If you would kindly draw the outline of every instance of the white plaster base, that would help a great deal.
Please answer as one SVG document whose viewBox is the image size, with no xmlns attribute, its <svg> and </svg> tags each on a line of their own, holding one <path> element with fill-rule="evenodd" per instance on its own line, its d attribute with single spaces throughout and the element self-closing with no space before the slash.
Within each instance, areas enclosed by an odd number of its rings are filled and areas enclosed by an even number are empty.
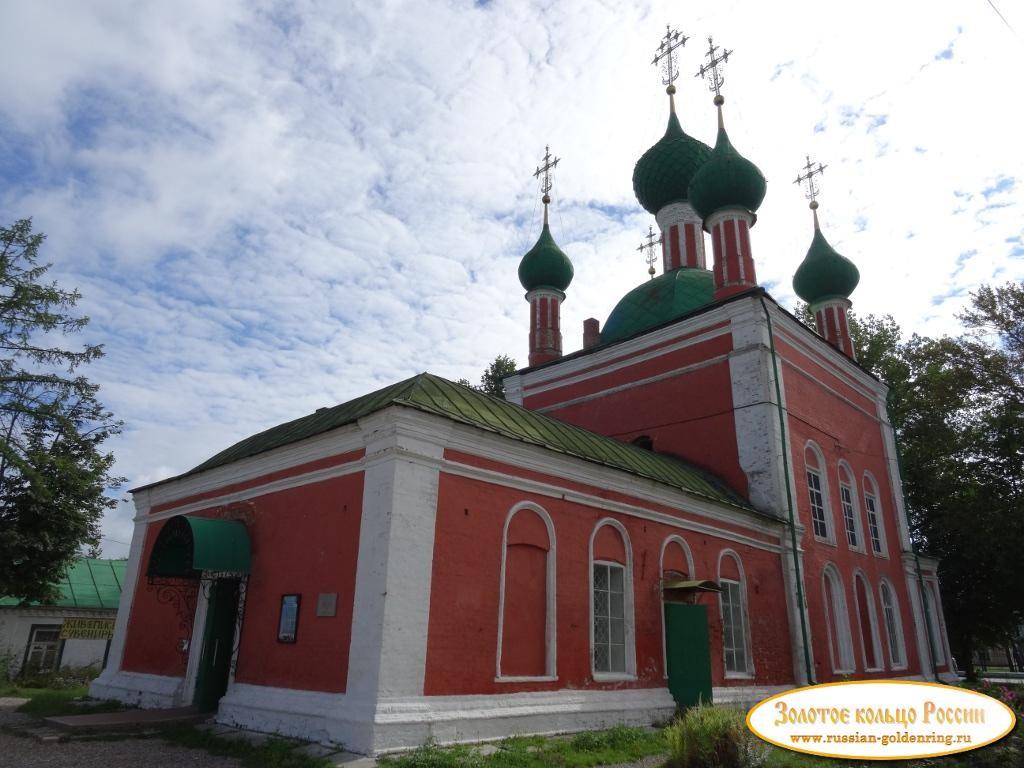
<svg viewBox="0 0 1024 768">
<path fill-rule="evenodd" d="M 105 671 L 91 683 L 88 694 L 95 699 L 114 700 L 147 709 L 154 708 L 170 708 L 184 705 L 180 698 L 183 678 L 141 673 L 120 671 L 116 672 Z"/>
<path fill-rule="evenodd" d="M 792 689 L 793 685 L 769 686 L 729 686 L 713 687 L 712 694 L 714 704 L 734 706 L 747 709 L 764 699 Z"/>
<path fill-rule="evenodd" d="M 332 694 L 240 684 L 233 685 L 221 701 L 216 721 L 229 725 L 343 746 L 348 750 L 371 755 L 413 748 L 431 739 L 439 744 L 493 740 L 516 734 L 552 734 L 607 727 L 619 724 L 640 725 L 670 718 L 676 707 L 667 689 L 637 689 L 614 691 L 584 691 L 576 690 L 496 695 L 417 697 L 385 699 L 375 707 L 362 704 L 343 694 Z"/>
</svg>

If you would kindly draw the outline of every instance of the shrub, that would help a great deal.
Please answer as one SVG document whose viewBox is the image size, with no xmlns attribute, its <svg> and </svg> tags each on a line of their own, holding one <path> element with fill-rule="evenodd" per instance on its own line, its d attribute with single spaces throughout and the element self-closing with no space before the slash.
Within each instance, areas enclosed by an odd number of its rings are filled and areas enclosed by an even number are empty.
<svg viewBox="0 0 1024 768">
<path fill-rule="evenodd" d="M 747 729 L 742 711 L 726 707 L 698 706 L 688 710 L 684 716 L 666 729 L 666 737 L 670 746 L 670 765 L 674 768 L 760 768 L 767 760 L 770 748 Z"/>
<path fill-rule="evenodd" d="M 64 667 L 58 670 L 43 672 L 29 668 L 23 669 L 18 676 L 17 682 L 19 686 L 29 688 L 68 689 L 88 686 L 98 675 L 101 670 L 96 666 L 86 666 L 84 667 Z"/>
</svg>

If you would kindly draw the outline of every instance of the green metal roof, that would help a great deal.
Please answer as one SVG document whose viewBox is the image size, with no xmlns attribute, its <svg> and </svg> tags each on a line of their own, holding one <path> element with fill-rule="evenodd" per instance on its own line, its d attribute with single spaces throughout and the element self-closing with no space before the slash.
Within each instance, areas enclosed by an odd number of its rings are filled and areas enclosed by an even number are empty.
<svg viewBox="0 0 1024 768">
<path fill-rule="evenodd" d="M 357 399 L 278 426 L 241 441 L 191 470 L 188 475 L 221 466 L 336 429 L 389 406 L 402 406 L 433 414 L 561 453 L 644 477 L 716 502 L 752 509 L 746 501 L 713 475 L 675 458 L 650 451 L 577 427 L 428 373 L 423 373 Z"/>
<path fill-rule="evenodd" d="M 60 595 L 56 602 L 45 604 L 62 608 L 118 609 L 127 560 L 116 560 L 81 558 L 73 562 L 58 585 Z M 9 607 L 23 605 L 17 597 L 0 597 L 0 607 Z M 43 604 L 33 602 L 24 604 L 29 606 L 38 606 Z"/>
<path fill-rule="evenodd" d="M 834 250 L 821 232 L 815 211 L 814 220 L 814 237 L 805 258 L 796 271 L 793 280 L 794 292 L 802 299 L 812 305 L 819 302 L 838 297 L 848 298 L 858 284 L 860 278 L 858 269 L 851 261 Z"/>
<path fill-rule="evenodd" d="M 564 292 L 573 279 L 574 271 L 570 260 L 555 242 L 545 221 L 541 234 L 537 242 L 522 258 L 518 271 L 520 282 L 527 291 L 543 287 L 550 287 Z"/>
<path fill-rule="evenodd" d="M 629 292 L 620 300 L 609 316 L 600 333 L 602 344 L 627 338 L 637 333 L 660 326 L 713 302 L 714 288 L 713 272 L 707 270 L 688 268 L 679 268 L 646 281 Z"/>
<path fill-rule="evenodd" d="M 694 173 L 688 189 L 689 202 L 700 216 L 705 219 L 717 210 L 728 208 L 738 208 L 752 212 L 756 211 L 763 201 L 766 193 L 766 181 L 760 170 L 749 160 L 744 157 L 732 146 L 725 129 L 720 105 L 718 109 L 719 120 L 717 141 L 706 162 Z"/>
<path fill-rule="evenodd" d="M 656 214 L 667 204 L 687 200 L 690 182 L 693 176 L 710 155 L 711 149 L 704 143 L 688 135 L 683 131 L 676 114 L 671 112 L 665 135 L 644 153 L 635 166 L 633 174 L 633 188 L 638 201 L 649 213 Z"/>
</svg>

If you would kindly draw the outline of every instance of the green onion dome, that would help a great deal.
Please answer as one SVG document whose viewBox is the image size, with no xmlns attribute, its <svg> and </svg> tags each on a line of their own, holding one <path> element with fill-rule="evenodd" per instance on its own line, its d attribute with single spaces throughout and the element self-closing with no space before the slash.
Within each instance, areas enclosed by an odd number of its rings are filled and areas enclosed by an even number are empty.
<svg viewBox="0 0 1024 768">
<path fill-rule="evenodd" d="M 725 130 L 719 103 L 719 122 L 717 140 L 708 160 L 693 176 L 688 192 L 690 203 L 701 218 L 705 219 L 714 212 L 726 208 L 740 208 L 754 213 L 761 204 L 766 193 L 766 181 L 760 170 L 751 162 L 738 153 L 731 143 Z"/>
<path fill-rule="evenodd" d="M 812 305 L 833 298 L 849 298 L 859 282 L 860 276 L 857 267 L 848 259 L 836 252 L 826 240 L 819 228 L 816 210 L 814 216 L 815 231 L 812 243 L 805 258 L 798 268 L 793 279 L 793 287 L 796 294 L 807 303 Z"/>
<path fill-rule="evenodd" d="M 635 166 L 633 174 L 633 188 L 638 201 L 649 213 L 656 214 L 668 203 L 687 201 L 690 180 L 712 152 L 707 145 L 684 132 L 674 111 L 670 115 L 665 135 L 643 154 Z"/>
<path fill-rule="evenodd" d="M 519 279 L 524 288 L 528 291 L 543 287 L 556 289 L 564 292 L 573 279 L 574 273 L 573 267 L 568 257 L 557 245 L 551 235 L 545 216 L 542 232 L 537 242 L 522 258 L 518 271 Z"/>
<path fill-rule="evenodd" d="M 601 332 L 601 342 L 605 343 L 626 338 L 642 331 L 657 327 L 684 316 L 712 302 L 714 291 L 713 273 L 709 270 L 690 268 L 679 268 L 646 281 L 629 292 L 620 300 L 609 316 Z"/>
</svg>

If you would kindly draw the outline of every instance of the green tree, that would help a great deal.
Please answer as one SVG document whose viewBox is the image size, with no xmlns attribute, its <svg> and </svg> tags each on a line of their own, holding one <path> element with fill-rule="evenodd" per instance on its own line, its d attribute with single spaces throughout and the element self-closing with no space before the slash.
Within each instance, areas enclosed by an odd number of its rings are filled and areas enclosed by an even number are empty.
<svg viewBox="0 0 1024 768">
<path fill-rule="evenodd" d="M 458 380 L 457 383 L 497 397 L 504 398 L 505 394 L 503 381 L 504 377 L 514 374 L 517 370 L 516 361 L 507 355 L 498 355 L 482 373 L 479 385 L 474 385 L 468 380 L 463 378 Z"/>
<path fill-rule="evenodd" d="M 31 220 L 25 219 L 0 230 L 0 594 L 31 600 L 51 599 L 55 584 L 83 545 L 98 545 L 101 514 L 117 503 L 105 494 L 121 482 L 112 476 L 113 455 L 99 450 L 104 440 L 120 431 L 121 424 L 96 399 L 98 387 L 78 372 L 79 367 L 102 356 L 102 347 L 88 344 L 78 349 L 66 349 L 59 337 L 79 332 L 89 320 L 71 313 L 81 295 L 42 280 L 50 265 L 36 263 L 44 235 L 32 232 Z"/>
</svg>

